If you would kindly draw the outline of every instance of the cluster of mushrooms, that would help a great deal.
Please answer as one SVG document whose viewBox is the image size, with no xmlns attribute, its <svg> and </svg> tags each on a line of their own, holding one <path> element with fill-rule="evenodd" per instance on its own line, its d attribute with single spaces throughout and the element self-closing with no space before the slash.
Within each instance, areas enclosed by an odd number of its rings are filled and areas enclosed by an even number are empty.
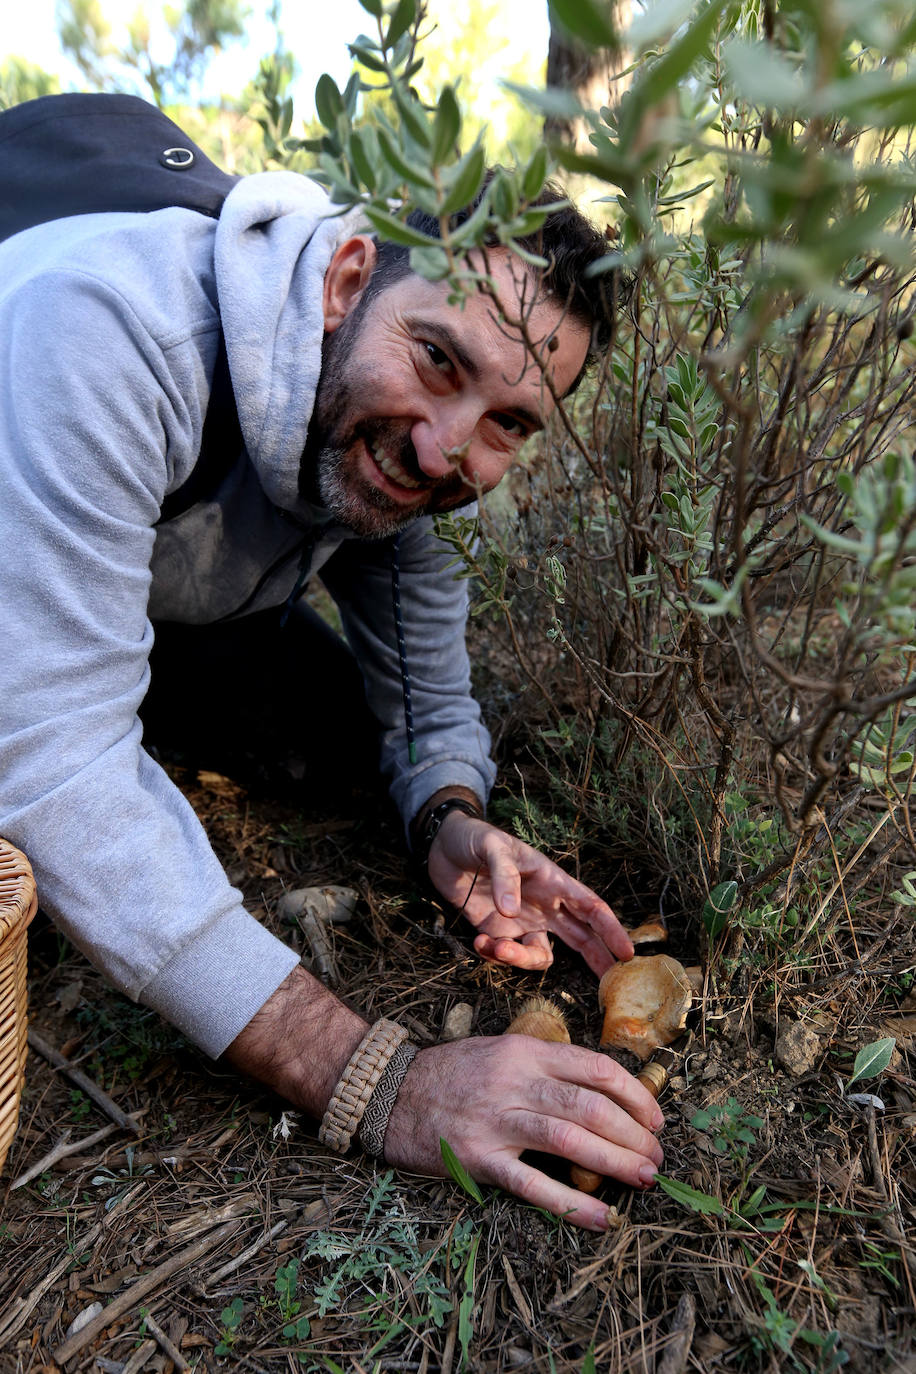
<svg viewBox="0 0 916 1374">
<path fill-rule="evenodd" d="M 641 1064 L 637 1077 L 656 1098 L 667 1081 L 669 1065 L 652 1057 L 684 1036 L 687 1014 L 703 980 L 700 968 L 688 969 L 667 954 L 653 954 L 614 964 L 599 982 L 598 1001 L 604 1017 L 599 1048 L 626 1051 L 636 1056 Z M 545 998 L 528 998 L 505 1031 L 568 1044 L 571 1039 L 562 1010 Z M 660 920 L 652 920 L 628 932 L 635 947 L 667 941 L 667 930 Z M 603 1180 L 598 1174 L 572 1166 L 572 1183 L 582 1191 L 594 1192 Z"/>
</svg>

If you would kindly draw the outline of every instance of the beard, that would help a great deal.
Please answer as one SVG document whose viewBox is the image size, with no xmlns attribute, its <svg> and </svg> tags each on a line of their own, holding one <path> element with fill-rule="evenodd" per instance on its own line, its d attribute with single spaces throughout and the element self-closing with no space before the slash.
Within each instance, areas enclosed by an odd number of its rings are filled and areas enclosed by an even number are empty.
<svg viewBox="0 0 916 1374">
<path fill-rule="evenodd" d="M 349 360 L 365 323 L 362 300 L 336 331 L 325 336 L 322 348 L 322 366 L 300 471 L 300 493 L 307 499 L 320 504 L 348 529 L 364 539 L 382 539 L 393 535 L 424 514 L 443 513 L 477 498 L 456 470 L 445 478 L 430 480 L 420 467 L 407 422 L 375 418 L 352 420 L 359 412 L 359 400 L 373 394 L 372 379 L 361 375 Z M 360 444 L 365 444 L 371 455 L 383 451 L 416 485 L 416 500 L 406 506 L 368 480 L 358 471 Z"/>
</svg>

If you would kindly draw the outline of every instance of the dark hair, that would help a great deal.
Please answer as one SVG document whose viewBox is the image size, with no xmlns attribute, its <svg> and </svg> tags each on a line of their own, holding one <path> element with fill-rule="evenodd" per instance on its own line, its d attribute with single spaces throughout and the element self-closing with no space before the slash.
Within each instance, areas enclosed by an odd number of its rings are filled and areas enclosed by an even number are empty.
<svg viewBox="0 0 916 1374">
<path fill-rule="evenodd" d="M 540 295 L 556 302 L 570 317 L 590 329 L 590 346 L 583 371 L 607 350 L 613 338 L 616 310 L 627 301 L 630 286 L 617 270 L 589 276 L 585 270 L 610 252 L 608 240 L 571 204 L 548 214 L 541 229 L 516 240 L 521 248 L 548 261 L 546 269 L 527 265 Z M 366 306 L 370 299 L 410 273 L 409 248 L 388 240 L 379 240 L 377 261 L 361 303 Z M 490 168 L 473 203 L 450 218 L 450 227 L 458 228 L 477 209 L 488 187 L 500 173 L 500 167 Z M 414 210 L 407 216 L 407 224 L 432 237 L 441 237 L 438 218 L 421 210 Z M 567 199 L 558 185 L 548 182 L 531 205 L 548 206 Z M 485 248 L 502 246 L 493 234 L 483 243 Z"/>
</svg>

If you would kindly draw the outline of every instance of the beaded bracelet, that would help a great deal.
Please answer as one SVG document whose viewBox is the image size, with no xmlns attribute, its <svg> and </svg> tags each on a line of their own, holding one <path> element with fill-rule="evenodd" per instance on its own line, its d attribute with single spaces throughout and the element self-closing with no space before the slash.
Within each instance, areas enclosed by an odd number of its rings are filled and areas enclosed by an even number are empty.
<svg viewBox="0 0 916 1374">
<path fill-rule="evenodd" d="M 351 1057 L 333 1092 L 319 1129 L 319 1139 L 321 1143 L 341 1153 L 347 1150 L 360 1123 L 371 1098 L 394 1054 L 408 1037 L 408 1032 L 395 1022 L 382 1018 L 371 1027 Z"/>
</svg>

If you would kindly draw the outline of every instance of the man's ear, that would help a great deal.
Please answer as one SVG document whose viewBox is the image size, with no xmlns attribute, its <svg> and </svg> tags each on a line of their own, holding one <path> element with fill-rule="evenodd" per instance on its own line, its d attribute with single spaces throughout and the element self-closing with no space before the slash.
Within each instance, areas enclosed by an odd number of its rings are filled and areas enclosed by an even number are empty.
<svg viewBox="0 0 916 1374">
<path fill-rule="evenodd" d="M 369 280 L 377 259 L 377 247 L 375 241 L 367 235 L 359 235 L 346 240 L 335 251 L 324 277 L 323 300 L 324 328 L 328 334 L 336 330 L 358 302 Z"/>
</svg>

